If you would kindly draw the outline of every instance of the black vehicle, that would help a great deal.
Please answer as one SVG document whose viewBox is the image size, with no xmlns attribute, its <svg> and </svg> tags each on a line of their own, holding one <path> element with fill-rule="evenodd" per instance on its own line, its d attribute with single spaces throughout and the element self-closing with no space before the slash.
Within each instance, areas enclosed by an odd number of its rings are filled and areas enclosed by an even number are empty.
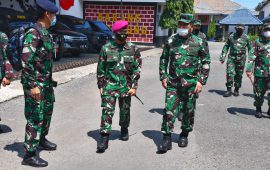
<svg viewBox="0 0 270 170">
<path fill-rule="evenodd" d="M 1 7 L 0 8 L 0 31 L 6 33 L 9 37 L 9 35 L 13 30 L 26 25 L 30 25 L 34 23 L 35 22 L 34 18 L 29 15 L 26 14 L 12 9 Z M 59 55 L 58 49 L 59 43 L 56 43 L 55 46 L 57 53 L 53 56 L 54 60 L 58 60 L 61 58 L 62 54 Z M 55 36 L 54 37 L 55 39 Z"/>
<path fill-rule="evenodd" d="M 50 32 L 51 32 L 57 45 L 56 51 L 57 51 L 59 57 L 55 60 L 59 60 L 63 55 L 64 54 L 72 54 L 73 56 L 77 56 L 81 53 L 83 52 L 87 52 L 89 43 L 86 35 L 83 34 L 78 32 L 73 31 L 66 25 L 58 21 L 54 27 L 50 28 Z"/>
<path fill-rule="evenodd" d="M 105 44 L 106 44 L 109 39 L 108 35 L 106 33 L 98 32 L 94 31 L 90 25 L 87 21 L 73 16 L 65 15 L 58 15 L 57 18 L 58 21 L 60 21 L 68 26 L 74 31 L 79 32 L 84 34 L 88 37 L 89 43 L 89 51 L 100 51 L 101 47 Z"/>
<path fill-rule="evenodd" d="M 34 18 L 30 17 L 32 16 L 27 15 L 24 13 L 17 11 L 8 8 L 0 7 L 0 31 L 6 33 L 8 36 L 11 32 L 11 31 L 15 29 L 25 25 L 29 25 L 33 23 L 34 23 Z"/>
<path fill-rule="evenodd" d="M 100 21 L 87 20 L 90 25 L 95 32 L 105 33 L 108 37 L 110 39 L 114 39 L 115 37 L 114 38 L 114 33 L 112 31 L 104 22 Z"/>
</svg>

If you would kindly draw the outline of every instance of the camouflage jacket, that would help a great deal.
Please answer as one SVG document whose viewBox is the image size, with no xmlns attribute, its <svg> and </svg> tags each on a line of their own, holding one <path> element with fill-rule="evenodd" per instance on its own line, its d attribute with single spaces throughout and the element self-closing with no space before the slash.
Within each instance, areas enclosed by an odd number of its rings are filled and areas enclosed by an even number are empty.
<svg viewBox="0 0 270 170">
<path fill-rule="evenodd" d="M 245 61 L 246 59 L 246 50 L 247 48 L 249 52 L 250 51 L 252 47 L 249 37 L 245 34 L 243 33 L 240 38 L 236 33 L 232 33 L 227 40 L 224 46 L 220 57 L 220 61 L 224 62 L 227 54 L 230 48 L 230 50 L 229 57 L 235 60 L 240 61 Z"/>
<path fill-rule="evenodd" d="M 197 34 L 192 33 L 203 40 L 203 43 L 208 51 L 209 51 L 209 49 L 206 35 L 202 32 L 200 32 Z"/>
<path fill-rule="evenodd" d="M 49 30 L 47 30 L 43 28 L 41 29 L 43 34 L 41 39 L 41 35 L 39 35 L 38 31 L 32 28 L 31 28 L 26 32 L 22 57 L 21 56 L 23 68 L 22 72 L 21 83 L 27 88 L 33 88 L 37 87 L 42 88 L 50 87 L 52 84 L 52 70 L 53 62 L 52 58 L 53 54 L 53 43 L 52 38 L 48 31 Z"/>
<path fill-rule="evenodd" d="M 7 58 L 6 47 L 7 49 L 8 38 L 6 34 L 1 32 L 0 33 L 0 71 L 1 69 L 0 74 L 0 82 L 4 77 L 10 80 L 11 78 L 12 80 L 13 74 L 13 70 L 11 65 L 8 59 Z"/>
<path fill-rule="evenodd" d="M 177 33 L 169 38 L 163 50 L 160 60 L 159 72 L 161 81 L 167 78 L 169 83 L 173 86 L 186 86 L 193 85 L 199 82 L 204 85 L 206 84 L 209 75 L 210 67 L 210 57 L 209 53 L 203 44 L 202 40 L 196 36 L 192 34 L 189 38 L 185 39 L 181 38 Z M 168 75 L 167 70 L 170 70 Z"/>
<path fill-rule="evenodd" d="M 254 76 L 259 77 L 270 77 L 270 70 L 269 72 L 270 66 L 270 41 L 265 40 L 264 38 L 259 38 L 261 39 L 257 39 L 254 44 L 253 49 L 250 53 L 247 64 L 246 72 L 252 72 L 254 63 L 255 62 L 254 72 Z"/>
<path fill-rule="evenodd" d="M 129 89 L 138 87 L 138 81 L 140 77 L 141 68 L 142 64 L 142 61 L 140 53 L 138 49 L 135 45 L 131 43 L 127 43 L 121 46 L 116 44 L 113 40 L 102 47 L 99 58 L 97 69 L 97 80 L 98 88 L 103 90 L 103 95 L 112 95 L 114 96 L 126 94 Z"/>
</svg>

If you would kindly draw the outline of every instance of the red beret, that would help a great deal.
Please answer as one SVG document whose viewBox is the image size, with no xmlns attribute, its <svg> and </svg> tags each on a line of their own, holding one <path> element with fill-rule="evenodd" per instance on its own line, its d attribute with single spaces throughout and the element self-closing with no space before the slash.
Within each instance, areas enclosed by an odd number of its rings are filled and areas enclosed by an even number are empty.
<svg viewBox="0 0 270 170">
<path fill-rule="evenodd" d="M 117 21 L 113 24 L 112 29 L 113 32 L 116 32 L 128 26 L 128 22 L 124 20 L 120 20 L 118 21 Z"/>
</svg>

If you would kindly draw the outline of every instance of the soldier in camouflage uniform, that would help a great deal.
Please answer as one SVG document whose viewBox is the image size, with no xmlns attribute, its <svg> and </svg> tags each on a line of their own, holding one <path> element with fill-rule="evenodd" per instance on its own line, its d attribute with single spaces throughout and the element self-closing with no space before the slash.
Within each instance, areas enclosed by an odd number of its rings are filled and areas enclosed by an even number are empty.
<svg viewBox="0 0 270 170">
<path fill-rule="evenodd" d="M 13 76 L 13 73 L 11 65 L 8 60 L 7 57 L 6 49 L 8 41 L 8 38 L 6 34 L 2 32 L 0 32 L 0 85 L 1 87 L 1 83 L 4 87 L 8 85 L 9 85 L 11 80 Z M 4 132 L 3 131 L 1 128 L 1 124 L 0 126 L 0 133 Z M 0 120 L 1 122 L 1 118 L 0 116 Z"/>
<path fill-rule="evenodd" d="M 268 23 L 264 25 L 264 28 L 261 37 L 255 41 L 253 48 L 250 54 L 248 59 L 246 71 L 248 78 L 252 78 L 252 72 L 254 72 L 254 88 L 255 100 L 254 105 L 256 108 L 256 112 L 255 116 L 258 118 L 262 118 L 262 112 L 261 107 L 264 101 L 264 96 L 267 91 L 268 95 L 268 105 L 270 106 L 270 91 L 269 93 L 270 87 L 270 23 Z M 267 113 L 270 117 L 270 107 L 269 108 Z M 255 65 L 254 70 L 253 69 L 253 65 Z"/>
<path fill-rule="evenodd" d="M 127 30 L 128 22 L 119 20 L 113 24 L 112 29 L 115 33 L 116 37 L 115 41 L 111 41 L 103 46 L 100 53 L 97 70 L 97 75 L 98 87 L 100 90 L 102 101 L 101 107 L 103 108 L 102 112 L 101 121 L 101 127 L 100 132 L 101 136 L 101 140 L 98 144 L 97 149 L 98 152 L 104 152 L 108 147 L 108 143 L 109 135 L 111 130 L 112 120 L 115 110 L 115 106 L 117 98 L 119 99 L 120 115 L 120 119 L 119 124 L 121 127 L 121 139 L 125 141 L 129 139 L 128 129 L 130 122 L 130 116 L 131 96 L 136 95 L 136 90 L 138 87 L 138 81 L 140 77 L 140 74 L 142 62 L 140 53 L 137 47 L 133 43 L 126 42 L 127 34 Z"/>
<path fill-rule="evenodd" d="M 202 32 L 200 31 L 201 25 L 201 21 L 197 20 L 194 20 L 193 27 L 192 35 L 193 34 L 197 36 L 203 40 L 203 44 L 204 44 L 207 50 L 209 49 L 206 35 Z"/>
<path fill-rule="evenodd" d="M 206 35 L 202 32 L 200 31 L 201 25 L 201 21 L 197 20 L 194 20 L 193 25 L 193 29 L 192 34 L 195 35 L 203 40 L 203 43 L 207 51 L 209 51 L 209 48 Z M 182 112 L 183 106 L 181 102 L 179 105 L 179 111 L 178 120 L 180 120 L 181 121 L 183 117 L 183 110 Z"/>
<path fill-rule="evenodd" d="M 244 33 L 244 29 L 245 29 L 244 25 L 239 24 L 235 27 L 236 31 L 236 33 L 232 33 L 229 37 L 224 46 L 220 58 L 220 62 L 223 64 L 225 61 L 226 56 L 230 48 L 230 54 L 229 52 L 227 63 L 226 74 L 227 84 L 226 82 L 227 91 L 224 95 L 224 97 L 228 97 L 232 95 L 232 92 L 233 82 L 235 87 L 233 95 L 235 96 L 239 96 L 239 90 L 241 87 L 242 82 L 242 78 L 245 66 L 246 60 L 246 53 L 247 53 L 246 49 L 251 50 L 251 44 L 248 36 Z"/>
<path fill-rule="evenodd" d="M 158 153 L 164 153 L 172 148 L 171 139 L 171 134 L 173 130 L 175 121 L 177 114 L 177 108 L 179 107 L 179 103 L 183 103 L 183 118 L 181 127 L 182 131 L 179 137 L 179 147 L 186 147 L 188 143 L 188 134 L 192 131 L 194 122 L 195 105 L 197 96 L 202 91 L 202 86 L 206 84 L 210 69 L 210 56 L 208 51 L 204 45 L 202 39 L 199 38 L 191 33 L 192 27 L 193 15 L 189 14 L 181 14 L 179 22 L 179 27 L 176 34 L 170 37 L 163 50 L 163 52 L 160 58 L 160 64 L 159 68 L 160 72 L 160 81 L 162 82 L 162 86 L 166 89 L 166 100 L 165 109 L 163 115 L 163 121 L 161 130 L 163 134 L 163 140 L 161 144 L 158 148 Z"/>
<path fill-rule="evenodd" d="M 25 100 L 25 116 L 27 121 L 26 128 L 24 146 L 26 153 L 21 164 L 37 167 L 44 167 L 48 165 L 48 163 L 39 157 L 36 153 L 38 147 L 43 150 L 56 150 L 57 145 L 45 139 L 49 130 L 53 109 L 55 99 L 54 96 L 52 73 L 53 59 L 52 61 L 53 51 L 53 43 L 52 38 L 48 31 L 48 29 L 56 23 L 56 17 L 55 15 L 58 10 L 57 6 L 48 0 L 37 0 L 38 10 L 38 19 L 36 25 L 40 28 L 39 31 L 33 28 L 31 28 L 26 32 L 22 57 L 21 58 L 23 67 L 21 81 L 23 87 Z"/>
</svg>

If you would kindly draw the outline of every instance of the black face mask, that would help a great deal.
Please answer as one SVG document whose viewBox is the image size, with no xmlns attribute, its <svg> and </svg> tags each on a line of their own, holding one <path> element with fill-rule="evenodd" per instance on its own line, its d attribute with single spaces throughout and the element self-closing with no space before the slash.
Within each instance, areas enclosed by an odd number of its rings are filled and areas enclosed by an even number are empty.
<svg viewBox="0 0 270 170">
<path fill-rule="evenodd" d="M 239 35 L 242 35 L 244 31 L 245 30 L 240 29 L 236 29 L 236 33 Z"/>
<path fill-rule="evenodd" d="M 122 42 L 125 42 L 127 37 L 128 37 L 128 34 L 122 34 L 116 33 L 115 35 L 116 39 Z"/>
<path fill-rule="evenodd" d="M 195 34 L 199 34 L 200 30 L 198 29 L 194 29 L 193 32 Z"/>
</svg>

